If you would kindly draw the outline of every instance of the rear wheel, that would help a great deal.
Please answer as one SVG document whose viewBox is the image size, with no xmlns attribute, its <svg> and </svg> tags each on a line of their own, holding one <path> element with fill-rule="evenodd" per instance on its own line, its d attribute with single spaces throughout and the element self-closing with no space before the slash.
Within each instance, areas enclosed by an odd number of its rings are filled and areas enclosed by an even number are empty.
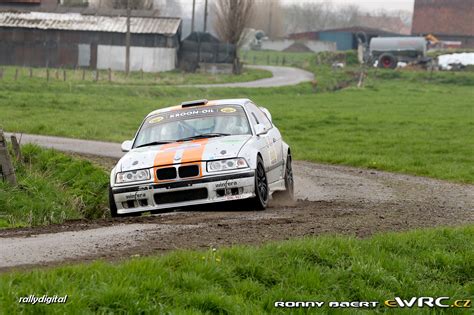
<svg viewBox="0 0 474 315">
<path fill-rule="evenodd" d="M 290 154 L 288 152 L 287 159 L 285 170 L 285 190 L 283 191 L 277 191 L 273 194 L 273 198 L 277 199 L 278 200 L 293 201 L 294 199 L 294 180 L 292 168 L 292 159 Z"/>
<path fill-rule="evenodd" d="M 258 210 L 263 210 L 267 207 L 269 196 L 269 191 L 265 168 L 262 158 L 258 155 L 257 162 L 257 166 L 255 172 L 255 191 L 256 197 L 251 199 L 251 206 Z"/>
</svg>

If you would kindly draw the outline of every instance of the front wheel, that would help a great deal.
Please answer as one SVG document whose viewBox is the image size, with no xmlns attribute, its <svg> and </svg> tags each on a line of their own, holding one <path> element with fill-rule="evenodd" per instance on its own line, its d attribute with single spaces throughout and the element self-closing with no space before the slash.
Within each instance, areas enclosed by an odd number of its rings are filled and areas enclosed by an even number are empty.
<svg viewBox="0 0 474 315">
<path fill-rule="evenodd" d="M 257 166 L 255 172 L 255 191 L 256 197 L 251 199 L 251 206 L 258 210 L 263 210 L 267 207 L 269 196 L 269 191 L 267 179 L 264 164 L 262 158 L 258 155 L 257 162 Z"/>
<path fill-rule="evenodd" d="M 115 203 L 114 196 L 112 190 L 112 189 L 109 185 L 109 207 L 111 215 L 111 217 L 115 218 L 120 217 L 135 216 L 139 216 L 142 214 L 140 213 L 120 214 L 118 213 L 117 212 L 117 208 Z"/>
<path fill-rule="evenodd" d="M 109 206 L 110 212 L 112 217 L 120 217 L 120 214 L 117 213 L 117 208 L 115 203 L 114 196 L 112 190 L 112 189 L 109 185 Z"/>
</svg>

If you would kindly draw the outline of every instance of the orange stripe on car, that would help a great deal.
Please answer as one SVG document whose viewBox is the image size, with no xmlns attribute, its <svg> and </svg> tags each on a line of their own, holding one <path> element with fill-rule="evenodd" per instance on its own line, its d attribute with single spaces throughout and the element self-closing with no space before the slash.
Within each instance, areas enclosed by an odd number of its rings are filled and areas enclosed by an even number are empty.
<svg viewBox="0 0 474 315">
<path fill-rule="evenodd" d="M 166 144 L 162 146 L 156 155 L 154 161 L 154 178 L 155 182 L 158 182 L 158 179 L 156 175 L 156 171 L 160 168 L 160 166 L 173 164 L 174 162 L 174 157 L 176 152 L 177 151 L 172 149 L 174 148 L 178 148 L 181 144 L 179 143 L 169 143 L 171 144 Z"/>
<path fill-rule="evenodd" d="M 209 139 L 198 139 L 200 140 L 195 140 L 191 142 L 194 144 L 199 144 L 199 146 L 194 146 L 184 151 L 182 156 L 181 163 L 186 163 L 200 161 L 202 160 L 204 151 L 207 143 Z"/>
</svg>

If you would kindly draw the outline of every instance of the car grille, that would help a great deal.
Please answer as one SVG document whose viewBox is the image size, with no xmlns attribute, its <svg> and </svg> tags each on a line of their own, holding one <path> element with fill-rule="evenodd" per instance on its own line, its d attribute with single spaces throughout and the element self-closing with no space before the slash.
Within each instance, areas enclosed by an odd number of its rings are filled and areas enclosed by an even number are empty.
<svg viewBox="0 0 474 315">
<path fill-rule="evenodd" d="M 179 177 L 182 178 L 194 177 L 198 176 L 200 172 L 199 167 L 198 165 L 190 165 L 186 166 L 183 166 L 179 167 L 178 174 L 179 172 Z"/>
<path fill-rule="evenodd" d="M 182 202 L 204 199 L 208 198 L 208 193 L 207 188 L 198 188 L 200 189 L 195 189 L 179 191 L 162 193 L 158 193 L 154 195 L 154 200 L 157 205 L 162 204 Z"/>
<path fill-rule="evenodd" d="M 158 180 L 168 180 L 175 179 L 177 176 L 176 168 L 174 167 L 170 167 L 166 168 L 161 168 L 156 171 L 157 176 Z"/>
<path fill-rule="evenodd" d="M 156 174 L 158 180 L 172 180 L 177 178 L 178 174 L 180 178 L 185 178 L 196 177 L 200 175 L 200 166 L 196 164 L 192 164 L 194 165 L 188 165 L 180 166 L 177 171 L 176 167 L 166 167 L 157 169 Z"/>
</svg>

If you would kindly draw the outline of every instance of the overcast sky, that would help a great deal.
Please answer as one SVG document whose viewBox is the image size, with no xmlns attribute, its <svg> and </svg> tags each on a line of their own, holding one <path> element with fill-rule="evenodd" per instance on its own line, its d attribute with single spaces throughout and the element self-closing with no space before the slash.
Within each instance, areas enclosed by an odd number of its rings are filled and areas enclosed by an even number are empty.
<svg viewBox="0 0 474 315">
<path fill-rule="evenodd" d="M 414 4 L 414 0 L 330 0 L 332 1 L 324 0 L 281 0 L 281 2 L 287 4 L 303 2 L 330 2 L 336 5 L 358 5 L 361 9 L 369 11 L 382 9 L 389 10 L 406 10 L 413 11 Z"/>
<path fill-rule="evenodd" d="M 413 11 L 414 4 L 414 0 L 279 0 L 284 4 L 295 4 L 303 2 L 332 2 L 335 6 L 344 5 L 357 5 L 363 10 L 368 11 L 384 9 L 387 10 L 404 10 Z M 179 0 L 183 8 L 187 9 L 192 7 L 192 0 Z M 199 4 L 204 3 L 204 0 L 195 0 Z M 214 0 L 209 0 L 210 3 Z"/>
</svg>

